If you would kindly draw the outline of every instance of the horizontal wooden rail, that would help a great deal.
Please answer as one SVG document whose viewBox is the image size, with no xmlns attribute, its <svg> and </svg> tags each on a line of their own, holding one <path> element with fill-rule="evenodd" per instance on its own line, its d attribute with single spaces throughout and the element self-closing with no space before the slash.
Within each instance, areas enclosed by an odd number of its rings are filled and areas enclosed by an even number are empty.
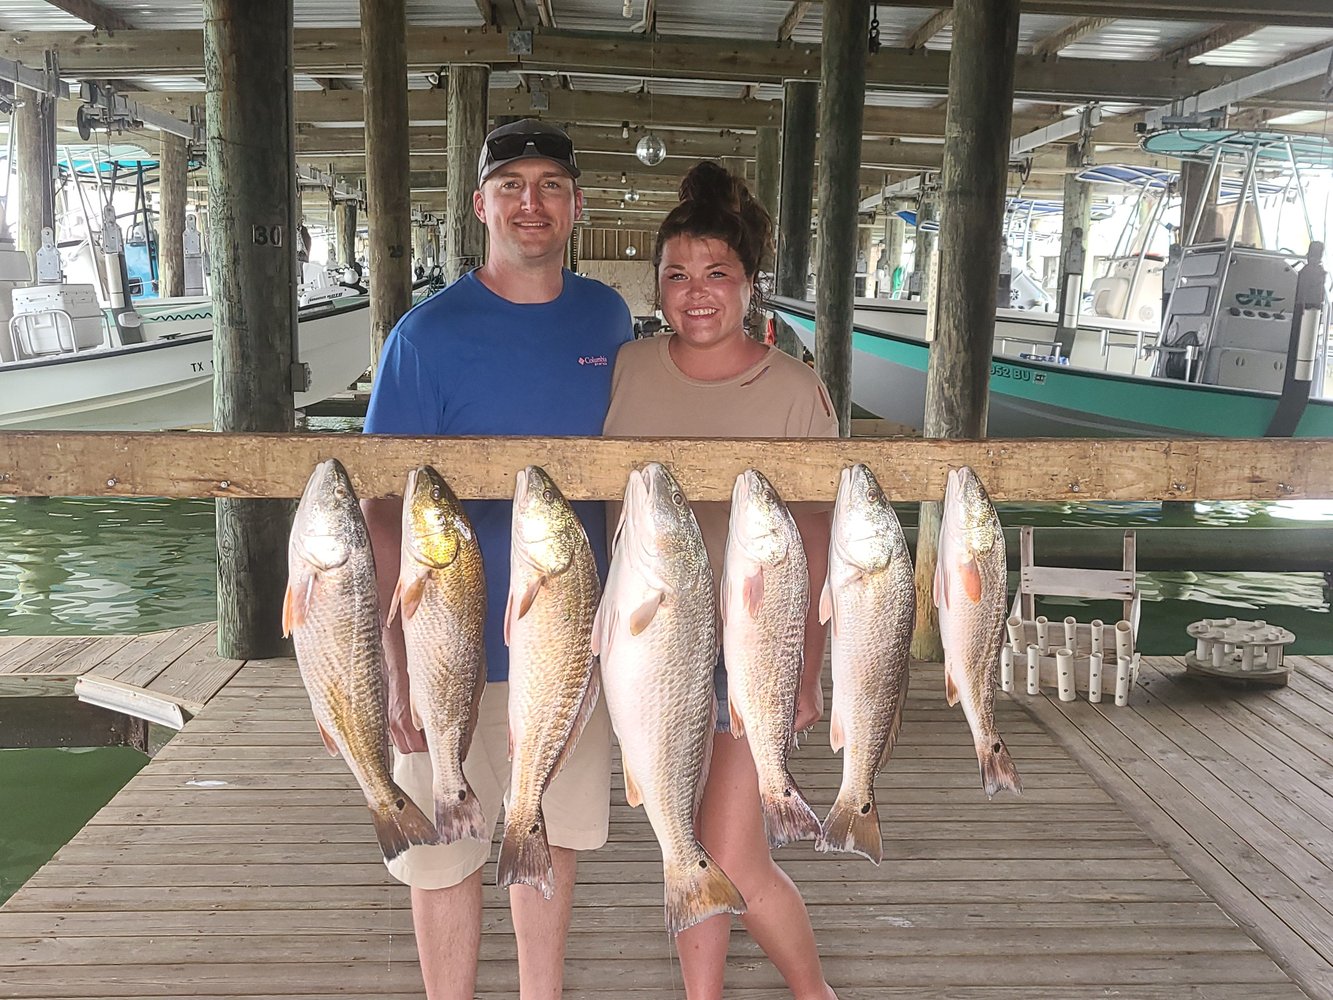
<svg viewBox="0 0 1333 1000">
<path fill-rule="evenodd" d="M 779 440 L 775 439 L 417 438 L 339 434 L 271 435 L 267 434 L 14 432 L 0 435 L 0 495 L 31 496 L 298 497 L 314 464 L 332 456 L 343 461 L 361 497 L 400 495 L 409 468 L 432 463 L 463 498 L 510 497 L 516 471 L 528 464 L 543 465 L 572 500 L 620 498 L 628 471 L 648 461 L 661 461 L 674 471 L 692 500 L 728 499 L 735 476 L 750 465 L 766 473 L 788 500 L 832 500 L 841 467 L 854 462 L 868 463 L 892 500 L 912 501 L 941 498 L 949 467 L 971 464 L 996 500 L 1274 500 L 1333 497 L 1333 439 L 997 439 L 973 441 L 910 439 Z"/>
</svg>

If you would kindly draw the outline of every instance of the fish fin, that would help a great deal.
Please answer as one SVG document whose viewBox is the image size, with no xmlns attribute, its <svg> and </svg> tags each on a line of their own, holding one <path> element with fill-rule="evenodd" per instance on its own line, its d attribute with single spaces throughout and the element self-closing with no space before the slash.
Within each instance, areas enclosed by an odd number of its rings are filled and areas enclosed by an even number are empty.
<svg viewBox="0 0 1333 1000">
<path fill-rule="evenodd" d="M 556 760 L 549 780 L 553 780 L 561 771 L 573 753 L 582 734 L 595 709 L 601 693 L 601 683 L 600 672 L 594 662 L 583 698 L 564 746 Z"/>
<path fill-rule="evenodd" d="M 954 681 L 950 668 L 950 664 L 946 661 L 944 673 L 946 700 L 948 705 L 952 707 L 959 703 L 960 696 L 959 691 Z"/>
<path fill-rule="evenodd" d="M 826 577 L 820 596 L 819 607 L 819 623 L 824 624 L 832 622 L 831 631 L 834 636 L 838 635 L 838 625 L 835 604 L 830 579 Z"/>
<path fill-rule="evenodd" d="M 830 747 L 835 754 L 845 747 L 845 736 L 841 716 L 836 705 L 830 711 Z"/>
<path fill-rule="evenodd" d="M 775 849 L 793 841 L 816 840 L 822 826 L 790 774 L 784 773 L 783 789 L 776 794 L 761 790 L 760 796 L 766 831 L 770 848 Z"/>
<path fill-rule="evenodd" d="M 989 799 L 1002 790 L 1007 789 L 1021 796 L 1023 789 L 1022 781 L 1002 739 L 997 736 L 994 744 L 978 745 L 977 750 L 983 786 Z"/>
<path fill-rule="evenodd" d="M 964 592 L 971 602 L 975 604 L 980 602 L 982 595 L 982 583 L 979 567 L 975 558 L 970 557 L 963 561 L 960 567 L 960 577 Z"/>
<path fill-rule="evenodd" d="M 751 617 L 757 619 L 762 608 L 764 593 L 764 577 L 762 565 L 744 577 L 742 596 L 744 604 Z"/>
<path fill-rule="evenodd" d="M 449 844 L 465 838 L 471 838 L 490 844 L 492 831 L 485 818 L 481 804 L 470 784 L 460 771 L 456 779 L 446 787 L 438 782 L 434 791 L 435 824 L 442 844 Z"/>
<path fill-rule="evenodd" d="M 377 838 L 385 860 L 392 860 L 413 845 L 437 845 L 440 841 L 436 827 L 405 792 L 391 781 L 392 800 L 380 809 L 372 808 L 372 816 Z"/>
<path fill-rule="evenodd" d="M 430 572 L 423 569 L 419 573 L 402 575 L 396 584 L 387 619 L 388 623 L 392 623 L 396 614 L 400 611 L 404 622 L 411 619 L 420 604 Z"/>
<path fill-rule="evenodd" d="M 664 868 L 666 921 L 669 932 L 674 935 L 715 915 L 726 913 L 741 915 L 746 912 L 746 904 L 740 892 L 723 870 L 699 844 L 698 855 L 687 860 L 670 863 Z"/>
<path fill-rule="evenodd" d="M 554 876 L 543 816 L 539 806 L 534 817 L 517 818 L 507 810 L 504 833 L 497 865 L 497 886 L 502 888 L 518 883 L 526 884 L 538 890 L 546 900 L 551 899 L 554 893 Z"/>
<path fill-rule="evenodd" d="M 740 712 L 734 701 L 729 695 L 728 700 L 728 706 L 730 729 L 731 734 L 733 738 L 740 739 L 745 735 L 745 729 L 742 717 Z"/>
<path fill-rule="evenodd" d="M 511 589 L 508 593 L 506 599 L 506 603 L 503 620 L 503 640 L 506 647 L 511 646 L 511 626 L 513 607 L 513 594 Z"/>
<path fill-rule="evenodd" d="M 932 591 L 935 606 L 940 609 L 947 609 L 949 605 L 948 596 L 949 590 L 948 571 L 946 558 L 938 558 L 933 579 Z"/>
<path fill-rule="evenodd" d="M 282 614 L 283 638 L 290 636 L 294 629 L 303 625 L 313 600 L 317 576 L 314 572 L 306 572 L 294 579 L 290 579 L 284 595 Z"/>
<path fill-rule="evenodd" d="M 840 793 L 821 828 L 815 847 L 820 852 L 849 852 L 861 855 L 877 866 L 881 863 L 883 845 L 878 813 L 872 791 L 868 795 L 851 796 L 844 792 Z"/>
<path fill-rule="evenodd" d="M 317 722 L 317 727 L 323 742 L 330 756 L 335 757 L 339 756 L 340 752 L 333 738 L 324 727 L 323 725 Z"/>
<path fill-rule="evenodd" d="M 409 687 L 409 707 L 413 726 L 418 730 L 424 731 L 425 728 L 422 722 L 422 718 L 419 712 L 414 691 Z"/>
<path fill-rule="evenodd" d="M 654 591 L 652 595 L 639 607 L 631 614 L 629 622 L 629 630 L 631 635 L 639 635 L 649 626 L 654 618 L 658 609 L 662 603 L 664 595 L 661 591 Z"/>
<path fill-rule="evenodd" d="M 542 585 L 546 582 L 546 576 L 538 576 L 529 582 L 520 600 L 514 620 L 521 620 L 530 610 Z"/>
<path fill-rule="evenodd" d="M 632 808 L 640 807 L 644 801 L 642 792 L 627 763 L 622 758 L 622 769 L 625 786 L 627 804 Z"/>
</svg>

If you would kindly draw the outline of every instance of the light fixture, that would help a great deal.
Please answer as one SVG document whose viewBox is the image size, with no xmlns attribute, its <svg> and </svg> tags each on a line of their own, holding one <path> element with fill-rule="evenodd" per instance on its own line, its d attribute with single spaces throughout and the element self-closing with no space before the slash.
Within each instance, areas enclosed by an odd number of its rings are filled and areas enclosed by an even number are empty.
<svg viewBox="0 0 1333 1000">
<path fill-rule="evenodd" d="M 667 151 L 665 142 L 653 133 L 648 133 L 638 141 L 635 152 L 638 159 L 647 166 L 655 166 L 660 164 L 665 158 Z"/>
<path fill-rule="evenodd" d="M 620 176 L 620 184 L 627 184 L 627 173 L 623 170 Z"/>
<path fill-rule="evenodd" d="M 626 247 L 624 252 L 627 257 L 635 257 L 637 254 L 637 250 L 635 246 L 631 244 Z"/>
<path fill-rule="evenodd" d="M 622 139 L 629 139 L 629 125 L 628 121 L 623 121 L 621 128 Z"/>
<path fill-rule="evenodd" d="M 622 16 L 627 19 L 633 17 L 633 13 L 632 0 L 624 0 L 622 11 Z"/>
<path fill-rule="evenodd" d="M 632 187 L 624 194 L 624 200 L 631 203 L 636 202 L 640 199 L 641 196 L 639 192 Z"/>
</svg>

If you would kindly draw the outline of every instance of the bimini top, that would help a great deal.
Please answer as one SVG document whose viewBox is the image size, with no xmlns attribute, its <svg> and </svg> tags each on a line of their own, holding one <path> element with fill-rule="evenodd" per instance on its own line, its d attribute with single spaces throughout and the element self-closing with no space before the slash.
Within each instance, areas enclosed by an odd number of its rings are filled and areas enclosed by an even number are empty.
<svg viewBox="0 0 1333 1000">
<path fill-rule="evenodd" d="M 1137 189 L 1147 189 L 1153 191 L 1167 191 L 1178 177 L 1178 172 L 1158 167 L 1118 164 L 1098 164 L 1083 168 L 1075 174 L 1077 181 L 1099 184 L 1113 185 Z"/>
<path fill-rule="evenodd" d="M 1292 165 L 1302 168 L 1333 169 L 1333 143 L 1318 135 L 1269 131 L 1187 128 L 1171 128 L 1152 133 L 1144 137 L 1141 144 L 1144 151 L 1190 160 L 1211 161 L 1219 150 L 1224 158 L 1247 159 L 1252 155 L 1257 156 L 1257 165 L 1279 168 Z"/>
</svg>

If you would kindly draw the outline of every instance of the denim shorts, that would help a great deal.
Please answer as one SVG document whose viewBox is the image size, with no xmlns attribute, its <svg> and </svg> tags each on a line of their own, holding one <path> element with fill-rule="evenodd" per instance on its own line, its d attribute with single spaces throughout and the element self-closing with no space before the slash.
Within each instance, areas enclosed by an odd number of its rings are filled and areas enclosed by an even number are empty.
<svg viewBox="0 0 1333 1000">
<path fill-rule="evenodd" d="M 728 702 L 728 685 L 725 664 L 721 653 L 719 652 L 713 675 L 714 689 L 717 701 L 717 713 L 715 725 L 715 733 L 730 733 L 731 729 Z"/>
</svg>

